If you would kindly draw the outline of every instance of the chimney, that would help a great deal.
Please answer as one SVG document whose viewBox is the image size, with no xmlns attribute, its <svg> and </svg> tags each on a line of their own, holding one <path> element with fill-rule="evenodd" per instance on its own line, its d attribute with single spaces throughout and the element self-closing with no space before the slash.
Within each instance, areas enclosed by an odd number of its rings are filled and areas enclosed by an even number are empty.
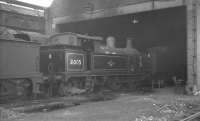
<svg viewBox="0 0 200 121">
<path fill-rule="evenodd" d="M 114 37 L 113 36 L 109 36 L 108 38 L 107 36 L 106 42 L 106 46 L 109 48 L 115 48 L 115 43 L 116 41 Z"/>
<path fill-rule="evenodd" d="M 130 48 L 128 49 L 133 48 L 132 42 L 133 44 L 133 38 L 127 38 L 126 41 L 126 48 Z"/>
</svg>

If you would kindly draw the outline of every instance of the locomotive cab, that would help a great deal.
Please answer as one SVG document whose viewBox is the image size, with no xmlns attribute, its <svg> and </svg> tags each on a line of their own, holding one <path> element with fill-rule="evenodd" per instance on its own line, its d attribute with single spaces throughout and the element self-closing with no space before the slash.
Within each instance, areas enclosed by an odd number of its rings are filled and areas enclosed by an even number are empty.
<svg viewBox="0 0 200 121">
<path fill-rule="evenodd" d="M 40 51 L 40 71 L 44 74 L 47 81 L 49 84 L 49 81 L 57 83 L 55 84 L 62 83 L 62 85 L 64 85 L 70 81 L 68 80 L 83 80 L 89 75 L 89 71 L 90 67 L 89 64 L 90 62 L 88 58 L 90 58 L 89 53 L 94 50 L 93 49 L 93 45 L 92 41 L 88 41 L 91 39 L 96 40 L 101 40 L 101 38 L 97 37 L 92 37 L 85 35 L 81 35 L 73 33 L 60 33 L 62 34 L 57 34 L 51 37 L 50 38 L 45 44 L 45 45 L 41 46 Z M 65 89 L 61 89 L 62 91 L 62 95 L 65 95 L 63 94 Z M 78 84 L 66 84 L 69 85 L 80 85 Z"/>
</svg>

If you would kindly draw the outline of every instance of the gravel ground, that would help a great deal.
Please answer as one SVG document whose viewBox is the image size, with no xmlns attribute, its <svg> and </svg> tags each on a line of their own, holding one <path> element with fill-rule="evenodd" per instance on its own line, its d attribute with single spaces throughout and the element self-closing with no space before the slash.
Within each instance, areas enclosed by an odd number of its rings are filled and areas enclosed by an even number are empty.
<svg viewBox="0 0 200 121">
<path fill-rule="evenodd" d="M 146 94 L 120 93 L 118 97 L 112 100 L 93 102 L 89 102 L 76 106 L 68 108 L 56 110 L 48 112 L 37 112 L 25 114 L 15 114 L 25 121 L 174 121 L 178 119 L 184 118 L 184 116 L 193 114 L 192 109 L 194 112 L 193 108 L 199 107 L 200 97 L 196 96 L 187 96 L 174 93 L 172 89 L 167 88 L 161 89 L 155 91 L 150 94 Z M 195 111 L 200 111 L 200 108 Z"/>
<path fill-rule="evenodd" d="M 62 110 L 61 110 L 45 113 L 30 114 L 27 120 L 28 121 L 129 121 L 133 120 L 137 116 L 137 112 L 140 112 L 149 109 L 153 108 L 153 102 L 149 101 L 151 99 L 144 97 L 135 97 L 129 96 L 125 96 L 115 100 L 109 101 L 99 102 L 89 103 L 74 107 Z"/>
<path fill-rule="evenodd" d="M 24 119 L 26 115 L 27 114 L 19 113 L 15 112 L 8 109 L 7 109 L 0 107 L 0 121 L 25 121 L 25 119 Z"/>
</svg>

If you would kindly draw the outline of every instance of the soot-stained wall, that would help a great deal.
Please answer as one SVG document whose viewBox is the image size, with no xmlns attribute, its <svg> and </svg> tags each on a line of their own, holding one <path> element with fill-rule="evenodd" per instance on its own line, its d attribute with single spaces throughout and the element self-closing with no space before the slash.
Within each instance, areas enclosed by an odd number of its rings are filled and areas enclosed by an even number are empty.
<svg viewBox="0 0 200 121">
<path fill-rule="evenodd" d="M 185 44 L 186 42 L 186 8 L 184 7 L 175 7 L 177 8 L 172 8 L 166 9 L 147 12 L 145 12 L 134 14 L 130 14 L 105 18 L 96 19 L 69 23 L 58 25 L 60 32 L 72 32 L 85 34 L 101 36 L 106 37 L 110 35 L 114 35 L 117 39 L 117 46 L 120 47 L 124 47 L 125 45 L 125 41 L 124 41 L 126 37 L 131 37 L 135 38 L 135 47 L 139 49 L 143 49 L 158 45 L 179 43 L 180 44 Z M 138 21 L 139 22 L 134 24 L 134 20 Z"/>
</svg>

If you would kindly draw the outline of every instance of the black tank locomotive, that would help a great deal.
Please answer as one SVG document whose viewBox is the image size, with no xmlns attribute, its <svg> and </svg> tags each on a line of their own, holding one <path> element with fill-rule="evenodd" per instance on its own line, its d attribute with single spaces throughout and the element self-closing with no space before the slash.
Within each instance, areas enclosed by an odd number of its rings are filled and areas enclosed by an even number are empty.
<svg viewBox="0 0 200 121">
<path fill-rule="evenodd" d="M 100 43 L 104 40 L 100 37 L 95 37 L 83 35 L 72 33 L 62 33 L 53 36 L 48 40 L 46 44 L 40 48 L 40 72 L 42 72 L 44 76 L 48 85 L 48 94 L 52 95 L 57 94 L 62 95 L 66 95 L 72 93 L 80 93 L 88 91 L 95 91 L 97 86 L 107 87 L 115 90 L 129 88 L 134 88 L 136 84 L 140 81 L 145 79 L 151 72 L 151 59 L 147 55 L 139 53 L 138 51 L 132 48 L 126 48 L 122 49 L 111 47 L 107 45 L 104 47 L 100 46 Z M 114 44 L 114 41 L 112 39 L 107 41 L 108 44 L 110 43 Z M 123 86 L 127 84 L 129 86 Z"/>
</svg>

